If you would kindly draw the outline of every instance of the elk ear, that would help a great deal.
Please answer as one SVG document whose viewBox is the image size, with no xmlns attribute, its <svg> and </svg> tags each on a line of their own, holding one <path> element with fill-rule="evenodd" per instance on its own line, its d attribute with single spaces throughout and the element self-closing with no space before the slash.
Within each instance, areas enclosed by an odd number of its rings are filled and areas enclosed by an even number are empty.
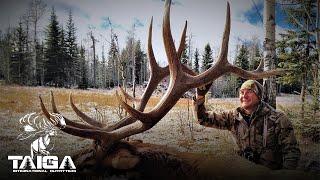
<svg viewBox="0 0 320 180">
<path fill-rule="evenodd" d="M 111 163 L 112 167 L 116 169 L 120 169 L 124 170 L 133 168 L 140 162 L 140 158 L 136 155 L 134 155 L 127 149 L 125 149 L 121 148 L 116 152 L 111 161 Z"/>
</svg>

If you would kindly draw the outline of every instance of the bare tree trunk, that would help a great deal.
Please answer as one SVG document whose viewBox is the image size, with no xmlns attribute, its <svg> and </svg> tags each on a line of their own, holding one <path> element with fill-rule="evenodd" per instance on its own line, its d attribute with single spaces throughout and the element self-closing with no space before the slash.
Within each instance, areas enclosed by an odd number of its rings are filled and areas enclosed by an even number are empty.
<svg viewBox="0 0 320 180">
<path fill-rule="evenodd" d="M 307 74 L 306 74 L 305 70 L 302 71 L 304 71 L 302 75 L 301 90 L 300 98 L 301 100 L 301 110 L 300 115 L 301 113 L 301 118 L 304 119 L 305 109 L 305 105 L 306 89 L 306 78 Z"/>
<path fill-rule="evenodd" d="M 314 101 L 313 114 L 314 120 L 316 115 L 316 114 L 320 107 L 319 105 L 320 95 L 320 87 L 319 83 L 320 79 L 319 75 L 320 63 L 320 57 L 319 52 L 320 54 L 320 38 L 319 31 L 316 31 L 316 48 L 318 51 L 318 61 L 315 61 L 315 62 L 312 67 L 313 73 L 313 80 L 314 78 L 313 85 L 313 95 Z M 320 19 L 320 0 L 317 0 L 317 13 L 316 24 L 316 28 L 318 29 L 320 28 L 319 23 Z"/>
<path fill-rule="evenodd" d="M 92 40 L 93 46 L 92 44 L 93 52 L 93 85 L 95 89 L 96 87 L 96 72 L 97 64 L 95 54 L 95 39 L 92 33 L 92 31 L 90 35 L 90 36 Z"/>
<path fill-rule="evenodd" d="M 132 49 L 132 67 L 133 65 L 132 72 L 132 77 L 133 91 L 133 95 L 134 99 L 136 97 L 135 93 L 137 92 L 135 92 L 136 88 L 136 66 L 135 51 L 135 37 L 134 39 L 135 24 L 133 27 L 133 37 L 132 44 L 133 42 Z M 134 103 L 133 102 L 133 107 L 135 107 Z"/>
<path fill-rule="evenodd" d="M 275 49 L 275 0 L 268 0 L 264 1 L 264 38 L 265 36 L 264 43 L 264 69 L 265 71 L 269 70 L 274 69 L 275 65 L 274 64 L 276 56 Z M 263 96 L 263 100 L 268 103 L 273 107 L 276 108 L 276 85 L 275 78 L 271 77 L 269 78 L 264 78 L 263 80 L 264 92 Z"/>
<path fill-rule="evenodd" d="M 37 82 L 37 54 L 37 31 L 38 23 L 40 19 L 44 14 L 46 9 L 46 4 L 41 0 L 34 0 L 31 2 L 30 13 L 30 20 L 32 21 L 34 29 L 33 48 L 32 46 L 33 52 L 33 57 L 31 65 L 31 76 L 32 84 L 38 83 Z"/>
<path fill-rule="evenodd" d="M 306 98 L 307 82 L 307 70 L 306 66 L 307 62 L 303 62 L 304 66 L 302 66 L 302 77 L 301 84 L 302 82 L 301 93 L 301 103 L 302 101 L 301 110 L 301 116 L 302 120 L 304 119 L 305 115 L 305 102 Z M 304 57 L 302 61 L 307 61 L 310 59 L 308 58 L 310 55 L 310 44 L 309 46 L 310 40 L 310 36 L 308 33 L 306 36 L 306 42 L 307 42 L 306 46 L 305 59 Z M 307 30 L 309 33 L 309 26 L 310 26 L 308 17 L 304 17 Z"/>
</svg>

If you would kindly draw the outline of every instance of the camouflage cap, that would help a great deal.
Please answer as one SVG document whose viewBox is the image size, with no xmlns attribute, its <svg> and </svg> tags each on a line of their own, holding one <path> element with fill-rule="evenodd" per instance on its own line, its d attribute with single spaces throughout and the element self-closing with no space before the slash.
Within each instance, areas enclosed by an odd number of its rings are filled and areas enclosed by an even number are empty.
<svg viewBox="0 0 320 180">
<path fill-rule="evenodd" d="M 241 85 L 240 90 L 245 89 L 249 89 L 255 92 L 255 94 L 260 98 L 258 99 L 262 99 L 263 89 L 263 87 L 258 81 L 254 80 L 248 80 L 246 81 Z"/>
</svg>

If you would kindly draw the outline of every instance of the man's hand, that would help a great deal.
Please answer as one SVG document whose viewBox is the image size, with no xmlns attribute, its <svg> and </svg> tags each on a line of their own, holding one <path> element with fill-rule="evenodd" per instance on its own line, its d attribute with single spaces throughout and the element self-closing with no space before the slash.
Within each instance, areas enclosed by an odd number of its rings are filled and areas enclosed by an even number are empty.
<svg viewBox="0 0 320 180">
<path fill-rule="evenodd" d="M 213 83 L 209 83 L 209 84 L 201 86 L 202 87 L 197 88 L 196 93 L 197 98 L 204 97 L 205 97 L 206 94 L 209 90 L 212 84 Z"/>
<path fill-rule="evenodd" d="M 195 96 L 194 95 L 193 100 L 194 110 L 197 111 L 198 111 L 198 107 L 203 105 L 205 101 L 205 97 L 203 96 L 199 97 L 198 95 L 197 97 Z"/>
</svg>

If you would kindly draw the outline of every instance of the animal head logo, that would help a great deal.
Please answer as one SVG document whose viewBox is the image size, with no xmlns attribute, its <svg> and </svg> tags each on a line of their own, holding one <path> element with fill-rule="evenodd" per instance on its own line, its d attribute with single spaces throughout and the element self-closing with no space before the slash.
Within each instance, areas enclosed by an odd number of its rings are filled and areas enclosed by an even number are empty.
<svg viewBox="0 0 320 180">
<path fill-rule="evenodd" d="M 55 126 L 55 125 L 60 124 L 63 129 L 66 125 L 65 121 L 62 115 L 55 113 L 50 113 L 51 117 L 51 121 L 46 120 L 46 119 L 39 114 L 38 114 L 34 112 L 33 113 L 27 114 L 21 118 L 20 118 L 19 122 L 21 126 L 20 130 L 22 133 L 18 135 L 17 139 L 21 140 L 32 139 L 30 138 L 35 139 L 30 145 L 30 153 L 32 159 L 35 157 L 33 156 L 37 154 L 44 155 L 49 155 L 51 150 L 54 148 L 54 142 L 50 144 L 51 139 L 50 136 L 53 136 L 57 134 L 57 130 Z"/>
</svg>

